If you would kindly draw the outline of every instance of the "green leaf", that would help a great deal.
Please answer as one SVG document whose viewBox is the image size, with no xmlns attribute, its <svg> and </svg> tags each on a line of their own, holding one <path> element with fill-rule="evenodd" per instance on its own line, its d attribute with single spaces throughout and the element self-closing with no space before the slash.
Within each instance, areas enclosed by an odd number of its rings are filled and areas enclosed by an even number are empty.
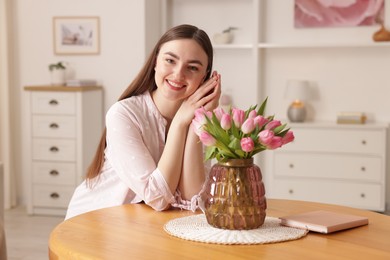
<svg viewBox="0 0 390 260">
<path fill-rule="evenodd" d="M 281 125 L 277 127 L 272 131 L 277 135 L 287 126 L 287 125 L 288 124 L 285 124 Z"/>
<path fill-rule="evenodd" d="M 286 129 L 282 131 L 277 134 L 279 136 L 284 137 L 286 134 L 290 129 L 289 127 L 288 129 Z"/>
<path fill-rule="evenodd" d="M 234 137 L 229 144 L 228 147 L 232 149 L 233 150 L 235 150 L 241 148 L 240 141 L 239 139 Z"/>
<path fill-rule="evenodd" d="M 206 147 L 205 156 L 205 160 L 209 160 L 215 158 L 215 154 L 217 150 L 217 148 L 213 146 L 209 146 L 211 147 Z"/>
<path fill-rule="evenodd" d="M 260 115 L 264 116 L 264 114 L 266 107 L 268 99 L 268 96 L 263 102 L 259 108 L 257 112 L 258 115 Z"/>
<path fill-rule="evenodd" d="M 241 157 L 241 158 L 244 157 L 245 157 L 245 152 L 241 150 L 235 150 L 235 153 Z"/>
</svg>

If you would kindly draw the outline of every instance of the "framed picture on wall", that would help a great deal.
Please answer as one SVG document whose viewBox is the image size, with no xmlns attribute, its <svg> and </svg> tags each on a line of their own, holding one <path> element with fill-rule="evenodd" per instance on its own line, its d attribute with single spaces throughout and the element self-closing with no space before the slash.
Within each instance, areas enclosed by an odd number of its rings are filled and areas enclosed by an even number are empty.
<svg viewBox="0 0 390 260">
<path fill-rule="evenodd" d="M 53 25 L 54 47 L 54 53 L 57 55 L 95 55 L 100 53 L 100 34 L 99 30 L 100 24 L 99 17 L 53 17 Z"/>
<path fill-rule="evenodd" d="M 372 26 L 384 21 L 384 12 L 385 0 L 365 0 L 343 1 L 331 1 L 313 0 L 309 1 L 303 0 L 295 0 L 294 5 L 294 24 L 296 28 L 331 27 L 344 27 L 367 26 Z"/>
</svg>

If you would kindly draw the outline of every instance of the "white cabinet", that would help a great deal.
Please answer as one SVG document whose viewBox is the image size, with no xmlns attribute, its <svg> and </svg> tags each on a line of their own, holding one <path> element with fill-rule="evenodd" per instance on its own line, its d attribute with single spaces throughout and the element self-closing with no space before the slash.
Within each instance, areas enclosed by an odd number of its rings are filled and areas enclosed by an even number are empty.
<svg viewBox="0 0 390 260">
<path fill-rule="evenodd" d="M 386 164 L 387 154 L 386 150 L 388 126 L 384 124 L 350 125 L 338 125 L 334 123 L 306 123 L 302 124 L 290 124 L 296 138 L 293 143 L 287 145 L 280 149 L 273 152 L 272 161 L 272 171 L 269 172 L 268 184 L 266 188 L 268 197 L 299 200 L 306 200 L 343 205 L 365 209 L 380 211 L 384 211 L 386 204 L 386 176 L 387 168 Z"/>
<path fill-rule="evenodd" d="M 75 188 L 83 179 L 97 147 L 103 128 L 103 99 L 102 88 L 97 86 L 86 87 L 30 86 L 25 88 L 29 95 L 27 108 L 29 108 L 27 126 L 31 129 L 26 148 L 29 152 L 28 165 L 26 174 L 28 178 L 28 214 L 64 215 L 69 202 Z"/>
</svg>

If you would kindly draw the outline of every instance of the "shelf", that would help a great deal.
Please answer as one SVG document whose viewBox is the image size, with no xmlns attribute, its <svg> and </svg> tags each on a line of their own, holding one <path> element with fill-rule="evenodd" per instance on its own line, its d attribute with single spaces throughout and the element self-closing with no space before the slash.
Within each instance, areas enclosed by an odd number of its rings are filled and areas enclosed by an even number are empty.
<svg viewBox="0 0 390 260">
<path fill-rule="evenodd" d="M 251 44 L 213 44 L 214 49 L 252 49 L 253 47 L 253 45 Z"/>
<path fill-rule="evenodd" d="M 339 48 L 348 47 L 346 48 L 357 47 L 390 47 L 390 42 L 372 42 L 354 43 L 350 43 L 346 42 L 348 43 L 262 43 L 258 44 L 258 48 L 264 49 L 271 48 Z"/>
</svg>

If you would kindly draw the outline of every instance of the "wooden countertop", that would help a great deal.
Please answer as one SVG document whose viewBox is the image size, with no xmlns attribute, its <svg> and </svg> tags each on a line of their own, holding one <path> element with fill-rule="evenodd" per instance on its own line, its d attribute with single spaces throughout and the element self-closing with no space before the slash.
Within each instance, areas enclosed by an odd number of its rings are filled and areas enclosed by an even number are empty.
<svg viewBox="0 0 390 260">
<path fill-rule="evenodd" d="M 49 243 L 50 259 L 209 259 L 349 259 L 390 259 L 390 217 L 379 213 L 340 206 L 310 202 L 268 199 L 267 216 L 278 217 L 308 211 L 321 209 L 369 217 L 369 225 L 330 234 L 322 234 L 310 232 L 303 238 L 296 240 L 271 244 L 249 245 L 220 245 L 189 241 L 174 237 L 165 232 L 163 228 L 164 224 L 172 219 L 195 214 L 189 211 L 175 209 L 162 212 L 157 212 L 143 204 L 126 205 L 103 209 L 83 214 L 67 220 L 57 226 L 51 233 Z"/>
</svg>

